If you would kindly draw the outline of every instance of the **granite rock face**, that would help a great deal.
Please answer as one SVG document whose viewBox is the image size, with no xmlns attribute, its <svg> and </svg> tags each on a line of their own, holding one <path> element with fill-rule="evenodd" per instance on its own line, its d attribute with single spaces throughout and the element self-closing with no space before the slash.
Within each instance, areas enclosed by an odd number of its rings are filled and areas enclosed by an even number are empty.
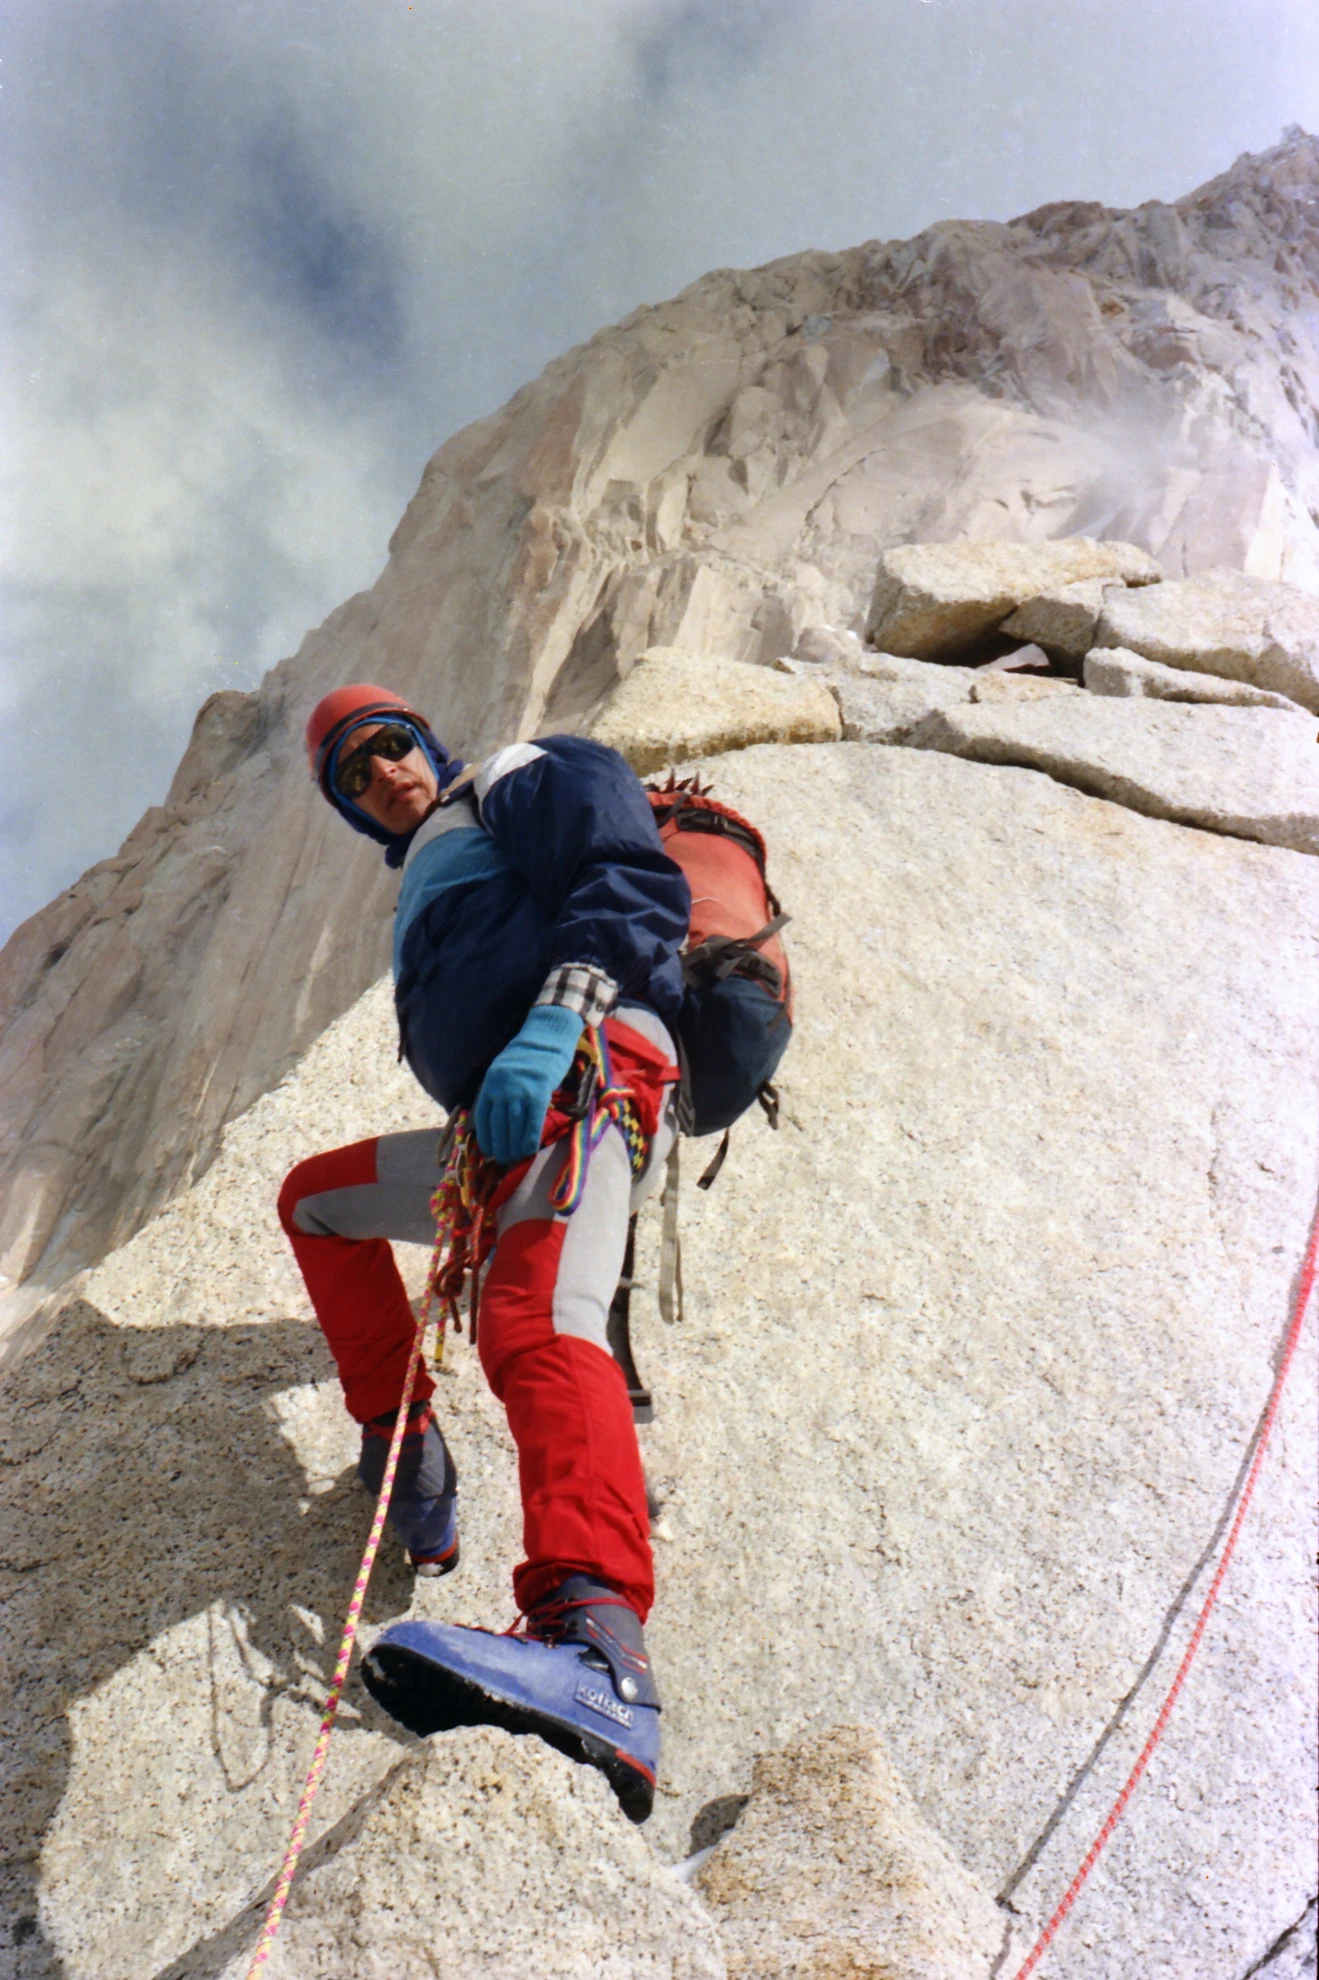
<svg viewBox="0 0 1319 1980">
<path fill-rule="evenodd" d="M 1260 1980 L 1309 1980 L 1319 1969 L 1319 1933 L 1316 1929 L 1317 1902 L 1312 1898 L 1304 1913 L 1289 1930 L 1282 1934 L 1262 1965 L 1256 1969 Z"/>
<path fill-rule="evenodd" d="M 1270 707 L 1304 714 L 1299 704 L 1285 696 L 1241 681 L 1163 665 L 1123 648 L 1096 648 L 1086 654 L 1083 666 L 1083 685 L 1094 694 L 1124 697 L 1144 697 L 1172 701 L 1204 703 L 1240 707 Z"/>
<path fill-rule="evenodd" d="M 665 1328 L 644 1289 L 633 1296 L 633 1346 L 658 1404 L 642 1450 L 657 1501 L 658 1603 L 647 1632 L 666 1705 L 657 1812 L 641 1834 L 555 1759 L 440 1739 L 423 1785 L 416 1749 L 352 1681 L 287 1932 L 297 1952 L 371 1925 L 403 1944 L 413 1904 L 425 1905 L 431 1948 L 551 1941 L 606 1950 L 634 1900 L 645 1957 L 682 1937 L 696 1972 L 714 1942 L 733 1969 L 753 1942 L 750 1878 L 778 1880 L 799 1929 L 809 1879 L 881 1947 L 915 1926 L 877 1900 L 878 1835 L 858 1840 L 854 1869 L 824 1842 L 871 1762 L 835 1766 L 825 1728 L 858 1727 L 879 1742 L 945 1854 L 939 1875 L 979 1946 L 971 1884 L 1000 1898 L 1011 1973 L 1078 1866 L 1145 1737 L 1202 1599 L 1225 1506 L 1269 1389 L 1319 1174 L 1319 863 L 1297 853 L 1149 818 L 1029 771 L 928 751 L 845 744 L 751 748 L 700 766 L 722 797 L 764 825 L 789 931 L 799 1008 L 778 1133 L 745 1123 L 713 1191 L 684 1193 L 685 1323 Z M 289 1078 L 231 1126 L 209 1172 L 106 1261 L 4 1383 L 0 1587 L 3 1893 L 13 1980 L 209 1980 L 243 1970 L 292 1819 L 370 1509 L 353 1476 L 357 1441 L 273 1214 L 283 1170 L 315 1149 L 434 1117 L 394 1061 L 389 991 L 382 983 L 321 1037 Z M 1238 1554 L 1179 1711 L 1055 1954 L 1071 1980 L 1239 1980 L 1304 1917 L 1313 1890 L 1315 1338 L 1307 1327 Z M 513 1450 L 467 1342 L 450 1343 L 437 1402 L 462 1473 L 463 1567 L 442 1583 L 413 1583 L 389 1542 L 369 1598 L 364 1638 L 401 1611 L 504 1628 L 520 1537 Z M 709 1861 L 749 1864 L 744 1897 L 704 1899 L 717 1942 L 663 1897 L 662 1876 L 753 1790 L 773 1784 Z M 934 1847 L 890 1781 L 900 1846 L 923 1864 Z M 433 1839 L 477 1837 L 494 1895 Z M 1250 722 L 1256 713 L 1094 703 L 1102 710 Z M 564 1907 L 547 1916 L 540 1877 L 562 1841 Z M 636 1278 L 653 1287 L 658 1231 L 645 1220 Z M 395 1780 L 425 1833 L 391 1812 Z M 390 1837 L 396 1917 L 379 1882 Z M 784 1912 L 765 1898 L 767 1958 Z M 427 1259 L 403 1247 L 414 1291 Z"/>
<path fill-rule="evenodd" d="M 1090 696 L 1075 692 L 1030 704 L 955 707 L 933 712 L 909 738 L 913 747 L 943 750 L 982 762 L 1019 765 L 1042 770 L 1064 783 L 1159 818 L 1319 855 L 1319 759 L 1311 717 L 1267 708 L 1230 709 Z"/>
<path fill-rule="evenodd" d="M 698 1875 L 698 1887 L 716 1913 L 731 1980 L 790 1980 L 801 1974 L 835 1977 L 900 1974 L 903 1980 L 985 1980 L 1007 1937 L 1003 1915 L 927 1823 L 872 1730 L 842 1726 L 798 1742 L 755 1764 L 749 1808 Z"/>
<path fill-rule="evenodd" d="M 977 675 L 973 669 L 939 665 L 882 653 L 870 653 L 859 660 L 855 673 L 834 671 L 829 680 L 841 714 L 843 739 L 889 744 L 905 743 L 929 712 L 969 699 Z"/>
<path fill-rule="evenodd" d="M 841 717 L 843 739 L 884 744 L 905 744 L 932 711 L 969 699 L 969 689 L 954 681 L 925 683 L 900 679 L 886 680 L 842 680 L 832 684 Z"/>
<path fill-rule="evenodd" d="M 1298 132 L 1183 199 L 1122 212 L 1066 201 L 1004 223 L 946 221 L 913 240 L 795 256 L 754 271 L 718 271 L 559 359 L 500 412 L 448 440 L 428 466 L 377 584 L 342 607 L 251 695 L 208 703 L 165 805 L 149 811 L 121 849 L 16 933 L 0 961 L 0 1272 L 28 1287 L 6 1301 L 9 1326 L 75 1269 L 124 1239 L 212 1159 L 221 1129 L 282 1075 L 384 967 L 392 888 L 369 845 L 351 840 L 308 790 L 300 730 L 319 693 L 349 677 L 376 679 L 415 699 L 464 754 L 580 719 L 639 654 L 658 644 L 764 664 L 791 653 L 812 626 L 862 632 L 880 559 L 897 544 L 1042 544 L 1074 536 L 1130 541 L 1174 578 L 1215 566 L 1319 589 L 1319 457 L 1316 453 L 1319 150 Z"/>
<path fill-rule="evenodd" d="M 1094 645 L 1129 649 L 1159 664 L 1244 682 L 1281 694 L 1307 708 L 1319 713 L 1319 599 L 1291 587 L 1230 571 L 1215 571 L 1158 587 L 1148 596 L 1110 593 L 1098 622 Z"/>
<path fill-rule="evenodd" d="M 902 745 L 914 739 L 926 717 L 937 710 L 968 703 L 1014 703 L 1076 692 L 1074 684 L 1064 679 L 983 668 L 975 669 L 923 662 L 878 653 L 861 662 L 858 675 L 831 675 L 830 684 L 841 712 L 843 739 Z"/>
<path fill-rule="evenodd" d="M 655 1499 L 658 1602 L 647 1632 L 665 1697 L 663 1766 L 652 1822 L 632 1831 L 597 1780 L 535 1746 L 477 1732 L 417 1746 L 351 1682 L 276 1971 L 874 1975 L 1013 1972 L 1072 1876 L 1141 1746 L 1184 1647 L 1273 1377 L 1319 1175 L 1319 819 L 1312 715 L 1089 693 L 1060 675 L 862 653 L 876 566 L 908 543 L 935 566 L 1028 572 L 1006 589 L 1053 655 L 1060 584 L 1108 588 L 1101 617 L 1172 596 L 1178 640 L 1142 665 L 1254 680 L 1260 666 L 1309 667 L 1303 585 L 1317 583 L 1316 145 L 1298 134 L 1176 205 L 1117 215 L 1080 204 L 717 276 L 599 336 L 437 455 L 392 545 L 390 568 L 251 695 L 208 702 L 165 806 L 13 940 L 2 958 L 5 1269 L 41 1294 L 83 1260 L 103 1262 L 49 1301 L 0 1386 L 0 1980 L 212 1980 L 244 1974 L 302 1783 L 370 1510 L 354 1479 L 357 1439 L 273 1213 L 283 1171 L 316 1149 L 437 1119 L 395 1058 L 383 964 L 392 884 L 309 793 L 298 732 L 319 691 L 356 674 L 409 693 L 465 751 L 603 714 L 639 759 L 664 669 L 680 684 L 663 750 L 738 748 L 691 765 L 766 831 L 799 1000 L 778 1132 L 742 1125 L 715 1189 L 684 1196 L 686 1323 L 666 1328 L 653 1308 L 658 1222 L 641 1224 L 633 1344 L 658 1406 L 642 1448 Z M 1313 1950 L 1315 1343 L 1308 1326 L 1221 1604 L 1156 1758 L 1057 1946 L 1070 1980 L 1223 1980 L 1302 1971 Z M 520 1534 L 514 1452 L 466 1342 L 449 1345 L 436 1402 L 462 1473 L 463 1566 L 444 1582 L 414 1582 L 388 1542 L 368 1600 L 362 1639 L 403 1611 L 502 1629 Z M 1171 580 L 1139 591 L 1076 571 L 1076 538 L 1132 544 Z M 852 734 L 896 742 L 755 742 L 787 701 Z M 1266 587 L 1215 577 L 1178 608 L 1185 574 L 1231 563 Z"/>
<path fill-rule="evenodd" d="M 1046 591 L 1081 581 L 1107 579 L 1134 585 L 1155 584 L 1163 574 L 1154 558 L 1132 545 L 1077 537 L 1043 544 L 1005 544 L 972 541 L 904 545 L 887 552 L 882 559 L 869 614 L 868 636 L 875 647 L 924 660 L 956 659 L 1001 625 L 1019 607 Z"/>
<path fill-rule="evenodd" d="M 654 648 L 644 654 L 606 700 L 589 731 L 598 740 L 618 749 L 642 777 L 695 755 L 715 754 L 760 743 L 837 741 L 842 733 L 838 706 L 826 686 L 818 681 L 674 649 Z"/>
<path fill-rule="evenodd" d="M 981 677 L 982 669 L 925 662 L 884 652 L 867 652 L 860 659 L 854 671 L 865 680 L 918 685 L 925 692 L 937 694 L 944 690 L 955 699 L 967 699 L 974 683 Z"/>
</svg>

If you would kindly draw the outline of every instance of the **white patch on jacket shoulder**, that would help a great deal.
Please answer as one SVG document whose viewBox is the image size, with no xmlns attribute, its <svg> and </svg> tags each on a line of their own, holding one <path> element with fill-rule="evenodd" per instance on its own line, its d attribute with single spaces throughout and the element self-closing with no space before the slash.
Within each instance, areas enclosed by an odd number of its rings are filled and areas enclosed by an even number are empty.
<svg viewBox="0 0 1319 1980">
<path fill-rule="evenodd" d="M 417 828 L 403 863 L 405 871 L 422 848 L 441 835 L 456 830 L 481 829 L 475 805 L 469 789 L 448 805 L 435 811 Z"/>
<path fill-rule="evenodd" d="M 528 742 L 519 742 L 499 750 L 481 765 L 473 782 L 479 804 L 483 803 L 493 785 L 507 774 L 542 757 L 545 753 L 539 746 Z"/>
</svg>

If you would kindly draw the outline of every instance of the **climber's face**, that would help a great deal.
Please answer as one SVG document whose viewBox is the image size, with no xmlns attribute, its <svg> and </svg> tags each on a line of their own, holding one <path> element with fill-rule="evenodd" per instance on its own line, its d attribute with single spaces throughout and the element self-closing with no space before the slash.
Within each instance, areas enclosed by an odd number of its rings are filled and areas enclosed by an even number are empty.
<svg viewBox="0 0 1319 1980">
<path fill-rule="evenodd" d="M 351 732 L 335 772 L 335 783 L 366 814 L 391 834 L 407 833 L 422 821 L 438 793 L 438 782 L 434 769 L 420 748 L 415 747 L 401 755 L 395 755 L 397 727 L 386 723 L 371 723 Z M 378 738 L 387 746 L 380 754 L 372 750 L 372 740 Z M 344 789 L 345 784 L 357 786 L 364 774 L 370 778 L 363 788 Z"/>
</svg>

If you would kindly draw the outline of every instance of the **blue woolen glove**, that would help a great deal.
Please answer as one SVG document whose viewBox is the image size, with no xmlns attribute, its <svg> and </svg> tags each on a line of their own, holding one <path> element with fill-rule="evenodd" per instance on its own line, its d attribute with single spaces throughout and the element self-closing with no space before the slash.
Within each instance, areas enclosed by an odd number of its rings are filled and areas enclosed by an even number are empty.
<svg viewBox="0 0 1319 1980">
<path fill-rule="evenodd" d="M 481 1151 L 503 1165 L 511 1164 L 531 1156 L 538 1148 L 551 1098 L 567 1074 L 583 1030 L 582 1016 L 560 1005 L 534 1005 L 516 1038 L 492 1061 L 476 1098 L 472 1121 Z"/>
</svg>

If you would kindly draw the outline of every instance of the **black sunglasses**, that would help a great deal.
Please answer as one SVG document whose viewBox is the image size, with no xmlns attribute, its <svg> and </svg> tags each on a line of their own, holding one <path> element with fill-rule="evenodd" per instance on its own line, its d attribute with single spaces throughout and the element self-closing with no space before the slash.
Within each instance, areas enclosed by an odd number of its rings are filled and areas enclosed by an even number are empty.
<svg viewBox="0 0 1319 1980">
<path fill-rule="evenodd" d="M 332 774 L 332 786 L 338 794 L 353 801 L 365 793 L 372 779 L 372 758 L 378 756 L 388 761 L 397 762 L 419 747 L 418 739 L 410 729 L 396 723 L 381 728 L 334 766 Z"/>
</svg>

